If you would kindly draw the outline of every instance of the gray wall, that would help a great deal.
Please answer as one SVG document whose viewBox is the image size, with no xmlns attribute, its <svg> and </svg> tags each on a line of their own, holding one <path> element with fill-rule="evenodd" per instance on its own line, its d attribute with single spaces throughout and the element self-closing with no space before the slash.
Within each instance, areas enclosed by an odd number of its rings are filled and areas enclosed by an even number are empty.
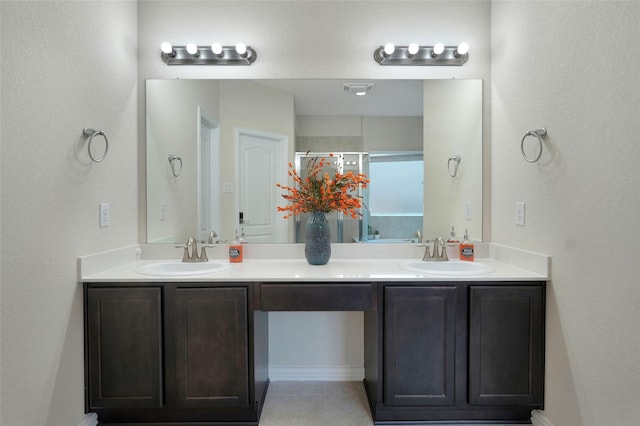
<svg viewBox="0 0 640 426">
<path fill-rule="evenodd" d="M 640 46 L 630 40 L 637 40 L 640 2 L 504 2 L 492 2 L 492 241 L 550 254 L 552 258 L 552 282 L 548 288 L 545 415 L 557 426 L 636 425 L 640 416 L 638 401 L 640 395 L 640 321 L 637 253 L 640 170 L 639 120 L 640 102 Z M 549 133 L 542 158 L 533 166 L 522 159 L 519 145 L 524 132 L 545 126 Z M 526 201 L 526 227 L 513 225 L 516 201 Z M 615 48 L 623 42 L 625 50 Z"/>
<path fill-rule="evenodd" d="M 75 426 L 82 420 L 84 403 L 82 290 L 77 281 L 76 260 L 77 256 L 137 244 L 137 101 L 137 8 L 135 2 L 22 2 L 2 1 L 0 5 L 1 23 L 1 69 L 2 229 L 1 314 L 1 366 L 2 406 L 0 420 L 1 425 Z M 110 142 L 108 157 L 100 164 L 90 163 L 82 130 L 86 125 L 105 130 Z M 111 225 L 107 228 L 99 228 L 99 202 L 110 203 Z"/>
</svg>

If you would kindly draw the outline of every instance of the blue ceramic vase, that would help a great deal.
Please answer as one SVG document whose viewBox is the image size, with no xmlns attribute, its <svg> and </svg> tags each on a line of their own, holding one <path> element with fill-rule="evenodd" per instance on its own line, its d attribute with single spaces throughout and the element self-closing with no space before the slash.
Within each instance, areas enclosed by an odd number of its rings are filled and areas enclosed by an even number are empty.
<svg viewBox="0 0 640 426">
<path fill-rule="evenodd" d="M 331 240 L 329 223 L 326 217 L 325 212 L 321 211 L 316 211 L 311 213 L 306 223 L 305 240 L 305 257 L 309 264 L 314 265 L 323 265 L 329 262 L 331 254 Z"/>
</svg>

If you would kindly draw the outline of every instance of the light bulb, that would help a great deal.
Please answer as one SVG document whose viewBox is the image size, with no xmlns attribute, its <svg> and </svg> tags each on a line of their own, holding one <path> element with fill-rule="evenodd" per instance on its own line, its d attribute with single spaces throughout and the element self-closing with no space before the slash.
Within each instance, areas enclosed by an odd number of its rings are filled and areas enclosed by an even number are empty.
<svg viewBox="0 0 640 426">
<path fill-rule="evenodd" d="M 240 42 L 236 44 L 235 49 L 238 54 L 242 56 L 246 55 L 247 49 L 245 44 Z"/>
<path fill-rule="evenodd" d="M 384 45 L 384 47 L 383 51 L 386 56 L 389 56 L 394 53 L 395 49 L 395 47 L 393 43 L 388 43 Z"/>
<path fill-rule="evenodd" d="M 469 49 L 469 48 L 468 44 L 464 43 L 460 43 L 457 48 L 456 50 L 456 54 L 459 55 L 464 55 L 468 53 Z"/>
<path fill-rule="evenodd" d="M 417 43 L 410 43 L 407 50 L 409 55 L 413 56 L 414 55 L 419 51 L 419 47 Z"/>
<path fill-rule="evenodd" d="M 222 45 L 219 43 L 213 43 L 211 46 L 211 48 L 212 52 L 216 55 L 221 55 L 223 50 Z"/>
<path fill-rule="evenodd" d="M 188 43 L 186 46 L 186 50 L 189 54 L 194 55 L 197 53 L 198 53 L 198 48 L 196 44 L 192 43 Z"/>
<path fill-rule="evenodd" d="M 441 43 L 436 43 L 433 47 L 433 54 L 435 55 L 439 55 L 443 53 L 444 51 L 444 45 Z"/>
<path fill-rule="evenodd" d="M 164 41 L 161 45 L 161 51 L 167 55 L 172 54 L 173 50 L 171 43 L 165 42 Z"/>
</svg>

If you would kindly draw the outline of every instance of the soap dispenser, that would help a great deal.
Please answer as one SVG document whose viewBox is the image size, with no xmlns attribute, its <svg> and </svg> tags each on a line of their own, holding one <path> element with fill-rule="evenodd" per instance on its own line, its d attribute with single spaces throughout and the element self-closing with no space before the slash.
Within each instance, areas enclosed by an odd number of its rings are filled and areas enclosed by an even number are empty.
<svg viewBox="0 0 640 426">
<path fill-rule="evenodd" d="M 460 260 L 469 261 L 474 261 L 474 244 L 469 241 L 468 232 L 466 228 L 465 230 L 463 242 L 460 245 Z"/>
<path fill-rule="evenodd" d="M 459 245 L 460 243 L 456 236 L 454 226 L 451 226 L 450 236 L 447 241 L 448 257 L 451 259 L 459 259 L 460 249 Z"/>
<path fill-rule="evenodd" d="M 232 263 L 239 263 L 243 261 L 243 246 L 238 235 L 237 228 L 234 232 L 233 240 L 229 246 L 229 261 Z"/>
</svg>

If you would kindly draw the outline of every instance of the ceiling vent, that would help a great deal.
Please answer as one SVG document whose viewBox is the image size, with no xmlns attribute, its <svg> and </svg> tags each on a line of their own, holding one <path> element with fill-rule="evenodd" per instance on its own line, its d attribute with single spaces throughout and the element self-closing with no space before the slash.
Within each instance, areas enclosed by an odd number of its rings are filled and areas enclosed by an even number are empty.
<svg viewBox="0 0 640 426">
<path fill-rule="evenodd" d="M 362 96 L 368 94 L 372 91 L 375 84 L 373 83 L 343 83 L 343 90 L 352 94 Z"/>
</svg>

